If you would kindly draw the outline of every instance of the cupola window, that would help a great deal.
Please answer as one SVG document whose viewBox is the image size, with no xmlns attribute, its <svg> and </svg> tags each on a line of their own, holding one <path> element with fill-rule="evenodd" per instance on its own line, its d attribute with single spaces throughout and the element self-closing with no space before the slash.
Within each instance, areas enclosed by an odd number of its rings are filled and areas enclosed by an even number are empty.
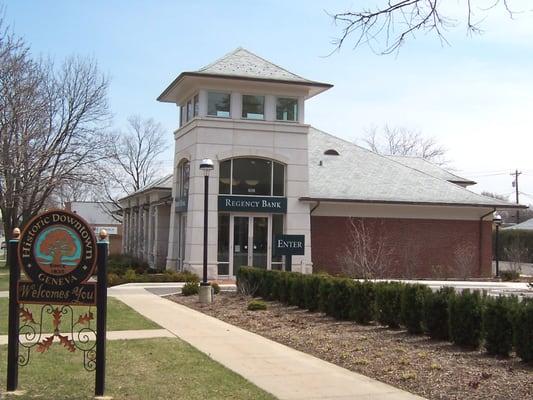
<svg viewBox="0 0 533 400">
<path fill-rule="evenodd" d="M 229 118 L 230 116 L 230 99 L 231 97 L 229 93 L 212 92 L 208 92 L 208 116 L 211 116 Z"/>
<path fill-rule="evenodd" d="M 340 155 L 338 151 L 334 149 L 329 149 L 324 152 L 324 155 L 331 155 L 338 156 Z"/>
<path fill-rule="evenodd" d="M 264 110 L 265 96 L 246 95 L 242 95 L 242 118 L 251 119 L 257 119 L 261 120 L 264 119 Z"/>
<path fill-rule="evenodd" d="M 276 119 L 282 121 L 296 121 L 298 118 L 298 100 L 294 98 L 276 98 Z"/>
</svg>

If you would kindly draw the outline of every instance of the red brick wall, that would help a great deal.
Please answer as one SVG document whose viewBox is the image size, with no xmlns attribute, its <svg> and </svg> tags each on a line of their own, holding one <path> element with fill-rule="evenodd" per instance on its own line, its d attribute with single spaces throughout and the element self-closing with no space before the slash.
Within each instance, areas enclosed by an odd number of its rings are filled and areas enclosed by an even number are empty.
<svg viewBox="0 0 533 400">
<path fill-rule="evenodd" d="M 451 277 L 461 278 L 466 274 L 472 277 L 489 277 L 491 273 L 492 246 L 491 235 L 491 223 L 485 220 L 482 224 L 478 221 L 444 220 L 377 218 L 354 218 L 357 227 L 362 222 L 370 238 L 381 241 L 390 261 L 384 277 L 428 278 Z M 326 271 L 334 274 L 343 272 L 340 259 L 352 241 L 350 217 L 329 217 L 311 216 L 311 238 L 313 267 L 314 271 Z M 482 227 L 481 242 L 481 268 L 479 251 L 480 245 L 480 227 Z M 466 256 L 457 255 L 461 247 Z"/>
</svg>

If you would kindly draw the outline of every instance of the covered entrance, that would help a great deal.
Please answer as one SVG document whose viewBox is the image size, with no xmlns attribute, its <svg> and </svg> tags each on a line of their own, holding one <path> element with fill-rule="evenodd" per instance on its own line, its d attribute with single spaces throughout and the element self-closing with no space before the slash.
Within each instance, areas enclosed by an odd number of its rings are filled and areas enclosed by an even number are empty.
<svg viewBox="0 0 533 400">
<path fill-rule="evenodd" d="M 282 257 L 272 255 L 272 243 L 274 235 L 283 233 L 283 215 L 273 214 L 250 214 L 238 213 L 224 214 L 220 213 L 219 218 L 218 247 L 218 275 L 227 276 L 235 276 L 241 266 L 252 266 L 260 268 L 281 270 L 283 266 Z"/>
</svg>

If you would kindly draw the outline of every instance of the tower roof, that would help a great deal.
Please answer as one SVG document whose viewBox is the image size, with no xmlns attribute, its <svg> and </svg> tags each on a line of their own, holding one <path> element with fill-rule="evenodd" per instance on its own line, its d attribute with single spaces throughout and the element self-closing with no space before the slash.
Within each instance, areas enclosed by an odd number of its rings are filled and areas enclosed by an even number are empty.
<svg viewBox="0 0 533 400">
<path fill-rule="evenodd" d="M 158 98 L 159 101 L 168 102 L 175 102 L 181 85 L 188 79 L 193 78 L 203 78 L 228 79 L 240 81 L 252 81 L 260 83 L 286 84 L 295 85 L 308 88 L 308 97 L 311 97 L 319 93 L 332 87 L 333 85 L 325 83 L 309 80 L 293 73 L 241 47 L 239 47 L 210 64 L 196 71 L 182 72 L 163 92 Z"/>
</svg>

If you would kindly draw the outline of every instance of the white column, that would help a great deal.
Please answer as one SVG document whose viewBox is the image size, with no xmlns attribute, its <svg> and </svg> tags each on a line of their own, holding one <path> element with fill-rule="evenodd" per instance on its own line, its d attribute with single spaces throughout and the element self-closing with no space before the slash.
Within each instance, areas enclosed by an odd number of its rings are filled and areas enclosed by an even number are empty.
<svg viewBox="0 0 533 400">
<path fill-rule="evenodd" d="M 122 253 L 127 253 L 127 249 L 128 231 L 129 226 L 128 221 L 128 214 L 129 210 L 127 208 L 123 208 L 123 216 L 122 221 L 123 219 L 122 226 Z"/>
</svg>

